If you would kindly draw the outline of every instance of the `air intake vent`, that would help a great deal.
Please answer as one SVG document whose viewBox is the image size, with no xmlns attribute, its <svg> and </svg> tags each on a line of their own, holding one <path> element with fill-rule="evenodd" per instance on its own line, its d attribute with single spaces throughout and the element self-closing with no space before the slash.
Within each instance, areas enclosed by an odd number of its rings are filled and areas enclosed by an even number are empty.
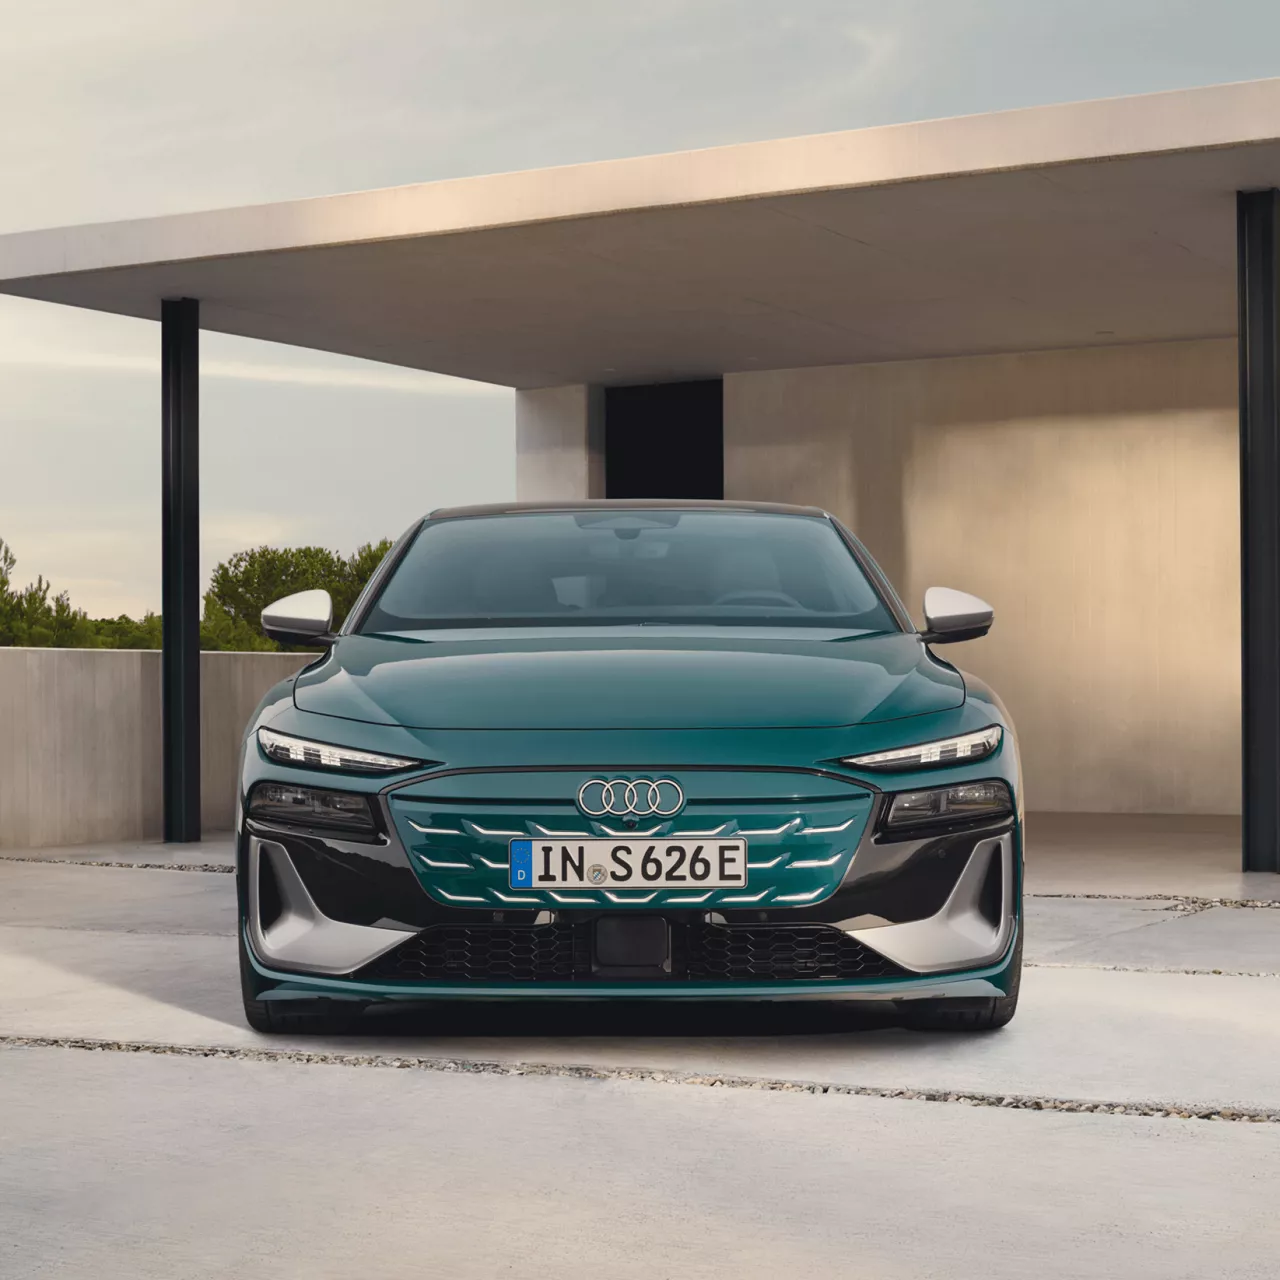
<svg viewBox="0 0 1280 1280">
<path fill-rule="evenodd" d="M 906 971 L 833 926 L 705 925 L 692 927 L 688 933 L 685 978 L 698 981 L 781 981 L 844 980 L 904 976 Z"/>
<path fill-rule="evenodd" d="M 432 925 L 358 972 L 361 980 L 384 982 L 569 982 L 618 981 L 606 975 L 597 978 L 592 967 L 592 923 L 563 923 L 542 925 Z M 908 976 L 906 971 L 833 926 L 723 925 L 672 923 L 672 972 L 668 977 L 646 976 L 645 982 L 706 982 L 839 981 Z"/>
<path fill-rule="evenodd" d="M 367 980 L 390 981 L 430 981 L 459 979 L 473 981 L 571 981 L 580 969 L 590 972 L 590 935 L 570 924 L 526 925 L 432 925 L 372 963 L 358 975 Z"/>
</svg>

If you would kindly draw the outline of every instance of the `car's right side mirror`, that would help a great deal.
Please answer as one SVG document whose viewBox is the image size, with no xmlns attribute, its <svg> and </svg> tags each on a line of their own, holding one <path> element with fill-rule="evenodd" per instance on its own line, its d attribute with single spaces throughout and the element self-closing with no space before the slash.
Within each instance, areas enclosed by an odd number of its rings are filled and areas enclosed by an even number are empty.
<svg viewBox="0 0 1280 1280">
<path fill-rule="evenodd" d="M 925 591 L 924 601 L 925 629 L 921 634 L 925 642 L 935 644 L 962 641 L 981 637 L 987 634 L 993 622 L 994 611 L 991 605 L 976 596 L 946 587 L 930 587 Z"/>
<path fill-rule="evenodd" d="M 333 605 L 330 593 L 323 589 L 313 589 L 300 592 L 278 600 L 263 610 L 261 617 L 263 630 L 269 638 L 286 644 L 326 644 L 332 642 Z"/>
</svg>

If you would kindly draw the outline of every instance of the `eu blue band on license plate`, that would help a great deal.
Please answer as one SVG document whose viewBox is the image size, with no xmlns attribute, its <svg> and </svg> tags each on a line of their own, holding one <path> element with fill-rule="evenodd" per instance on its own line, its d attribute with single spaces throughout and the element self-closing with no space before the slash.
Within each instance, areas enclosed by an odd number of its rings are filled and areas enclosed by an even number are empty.
<svg viewBox="0 0 1280 1280">
<path fill-rule="evenodd" d="M 510 852 L 509 856 L 510 868 L 509 886 L 513 888 L 530 887 L 533 882 L 533 853 L 531 840 L 513 840 L 509 847 Z"/>
</svg>

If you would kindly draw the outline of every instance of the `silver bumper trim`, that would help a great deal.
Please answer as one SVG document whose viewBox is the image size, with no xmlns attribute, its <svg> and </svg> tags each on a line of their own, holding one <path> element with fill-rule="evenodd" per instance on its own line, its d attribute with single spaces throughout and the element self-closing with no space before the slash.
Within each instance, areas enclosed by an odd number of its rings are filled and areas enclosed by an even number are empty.
<svg viewBox="0 0 1280 1280">
<path fill-rule="evenodd" d="M 317 907 L 283 845 L 251 835 L 248 850 L 248 925 L 251 948 L 260 959 L 289 969 L 327 975 L 348 974 L 413 936 L 413 932 L 340 922 L 326 916 Z M 263 929 L 259 897 L 260 863 L 266 857 L 280 889 L 283 911 L 269 926 Z"/>
<path fill-rule="evenodd" d="M 936 914 L 923 920 L 846 930 L 850 936 L 907 969 L 923 974 L 991 963 L 999 959 L 1007 949 L 1015 923 L 1013 845 L 1011 833 L 978 842 L 945 904 Z M 978 910 L 982 885 L 993 859 L 1001 859 L 1002 900 L 999 924 L 994 926 Z"/>
</svg>

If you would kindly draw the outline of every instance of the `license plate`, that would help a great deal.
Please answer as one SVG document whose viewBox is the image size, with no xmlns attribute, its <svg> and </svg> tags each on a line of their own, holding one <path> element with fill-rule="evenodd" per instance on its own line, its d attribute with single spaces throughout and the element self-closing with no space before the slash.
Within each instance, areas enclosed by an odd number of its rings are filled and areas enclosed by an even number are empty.
<svg viewBox="0 0 1280 1280">
<path fill-rule="evenodd" d="M 516 839 L 509 843 L 509 887 L 528 889 L 565 887 L 604 888 L 615 890 L 665 888 L 738 888 L 747 885 L 747 846 L 744 840 L 678 841 L 654 841 L 642 838 L 634 841 L 602 840 L 563 841 Z"/>
</svg>

